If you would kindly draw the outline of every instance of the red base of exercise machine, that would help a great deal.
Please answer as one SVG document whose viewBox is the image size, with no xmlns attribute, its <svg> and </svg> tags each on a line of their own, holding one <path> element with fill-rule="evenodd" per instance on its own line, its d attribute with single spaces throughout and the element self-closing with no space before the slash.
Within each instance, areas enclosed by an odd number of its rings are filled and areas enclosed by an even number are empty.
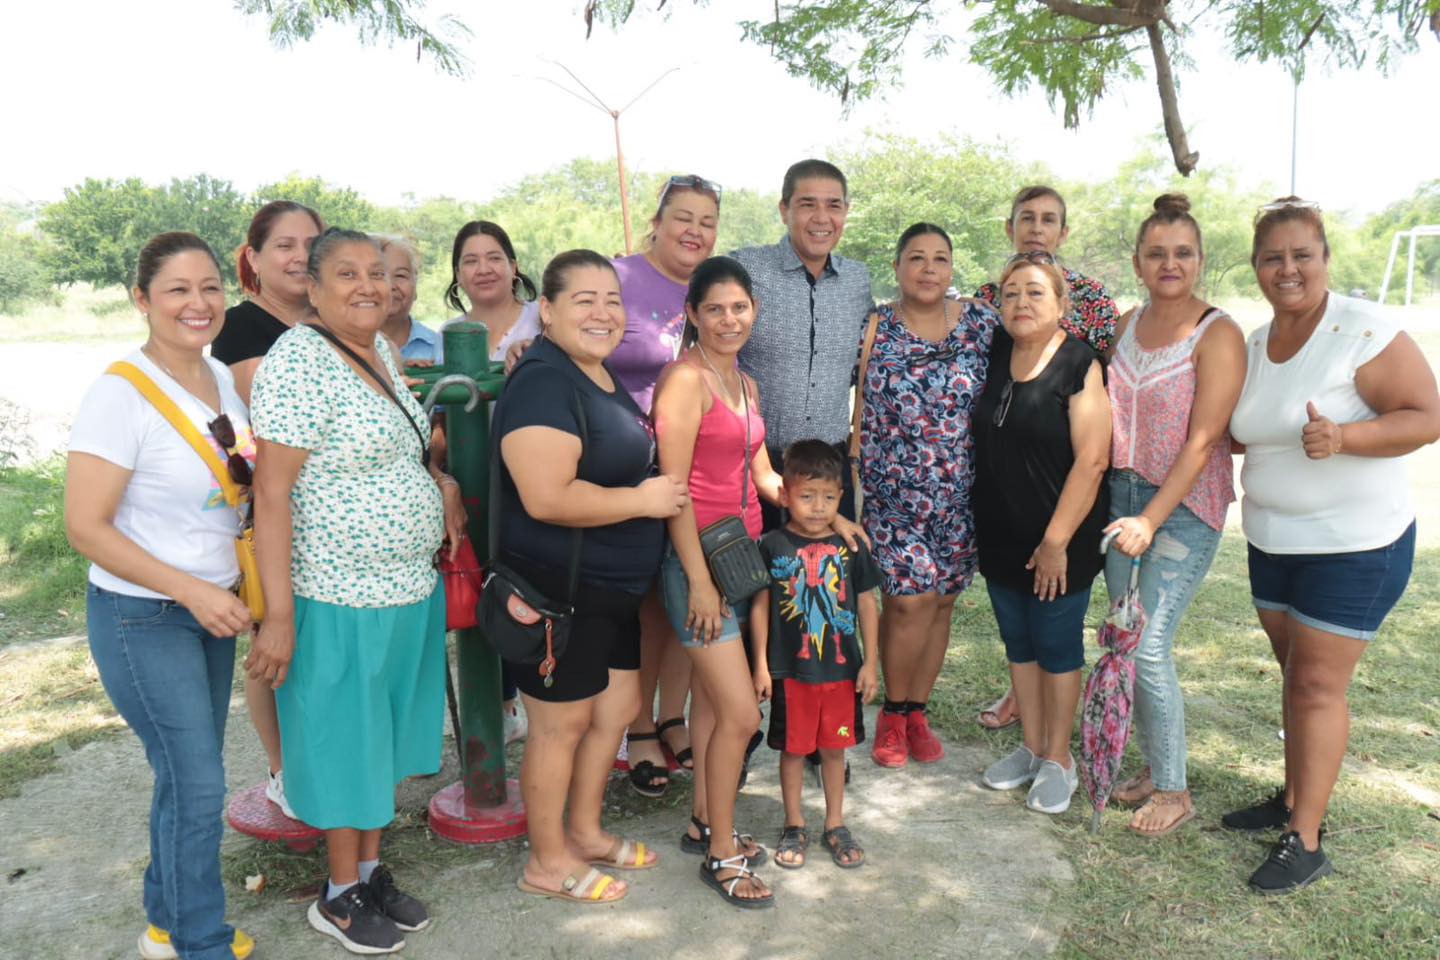
<svg viewBox="0 0 1440 960">
<path fill-rule="evenodd" d="M 431 830 L 445 839 L 464 844 L 479 844 L 505 841 L 523 836 L 527 830 L 527 823 L 517 779 L 507 779 L 506 794 L 509 799 L 498 807 L 471 810 L 466 814 L 463 782 L 457 782 L 437 792 L 429 802 L 429 822 Z"/>
<path fill-rule="evenodd" d="M 299 821 L 286 817 L 281 811 L 265 794 L 266 785 L 262 783 L 235 795 L 228 806 L 227 820 L 232 828 L 239 832 L 266 842 L 281 842 L 298 852 L 307 852 L 315 848 L 323 836 L 323 832 Z"/>
</svg>

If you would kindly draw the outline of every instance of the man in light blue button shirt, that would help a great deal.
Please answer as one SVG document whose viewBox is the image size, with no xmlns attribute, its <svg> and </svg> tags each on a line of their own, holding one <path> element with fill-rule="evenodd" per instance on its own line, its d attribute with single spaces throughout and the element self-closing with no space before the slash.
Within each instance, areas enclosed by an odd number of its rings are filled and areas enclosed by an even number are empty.
<svg viewBox="0 0 1440 960">
<path fill-rule="evenodd" d="M 821 439 L 846 453 L 851 420 L 850 395 L 866 320 L 874 307 L 867 265 L 833 253 L 843 233 L 850 202 L 844 173 L 825 160 L 811 159 L 793 164 L 785 174 L 779 207 L 788 232 L 776 245 L 738 249 L 732 255 L 743 264 L 752 278 L 758 309 L 752 335 L 739 357 L 743 368 L 755 378 L 760 389 L 770 455 L 777 470 L 781 469 L 783 449 L 798 439 Z M 855 520 L 851 472 L 847 467 L 842 514 Z M 780 511 L 763 502 L 766 530 L 780 525 Z"/>
</svg>

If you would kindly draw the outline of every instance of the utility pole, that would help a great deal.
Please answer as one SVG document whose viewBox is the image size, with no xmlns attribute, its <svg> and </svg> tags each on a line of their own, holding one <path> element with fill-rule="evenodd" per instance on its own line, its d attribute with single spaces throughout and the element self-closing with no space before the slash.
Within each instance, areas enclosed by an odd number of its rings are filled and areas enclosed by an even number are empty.
<svg viewBox="0 0 1440 960">
<path fill-rule="evenodd" d="M 598 109 L 611 117 L 614 130 L 616 158 L 624 233 L 625 251 L 627 255 L 633 253 L 633 234 L 631 222 L 628 191 L 628 179 L 624 158 L 620 132 L 620 116 L 669 75 L 680 68 L 673 67 L 663 72 L 622 107 L 613 109 L 593 91 L 566 65 L 557 61 L 546 61 L 553 63 L 567 73 L 588 95 L 588 99 L 565 86 L 547 78 L 540 78 L 585 103 Z"/>
</svg>

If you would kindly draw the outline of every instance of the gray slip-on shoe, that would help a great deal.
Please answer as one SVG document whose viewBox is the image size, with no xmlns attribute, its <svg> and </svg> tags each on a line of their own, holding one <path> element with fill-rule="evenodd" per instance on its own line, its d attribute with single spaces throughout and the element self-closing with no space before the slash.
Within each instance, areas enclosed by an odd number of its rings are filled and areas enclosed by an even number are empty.
<svg viewBox="0 0 1440 960">
<path fill-rule="evenodd" d="M 987 768 L 982 777 L 983 784 L 991 789 L 1007 790 L 1027 784 L 1034 779 L 1042 761 L 1022 743 L 1016 749 Z"/>
<path fill-rule="evenodd" d="M 1069 770 L 1048 759 L 1041 762 L 1026 800 L 1026 804 L 1030 809 L 1049 814 L 1059 814 L 1066 811 L 1078 786 L 1078 769 L 1072 758 Z"/>
</svg>

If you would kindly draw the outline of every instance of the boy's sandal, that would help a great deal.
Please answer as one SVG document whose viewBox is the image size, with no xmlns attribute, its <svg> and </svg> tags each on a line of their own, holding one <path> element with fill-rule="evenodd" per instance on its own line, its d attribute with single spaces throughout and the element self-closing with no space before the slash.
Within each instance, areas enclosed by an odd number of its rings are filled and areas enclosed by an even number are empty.
<svg viewBox="0 0 1440 960">
<path fill-rule="evenodd" d="M 743 854 L 730 858 L 720 859 L 707 856 L 701 865 L 700 874 L 703 882 L 717 892 L 728 902 L 734 906 L 747 909 L 758 909 L 772 907 L 775 903 L 773 891 L 761 897 L 749 897 L 737 896 L 734 892 L 736 886 L 743 880 L 756 877 Z M 734 876 L 721 881 L 716 874 L 723 870 L 735 870 Z"/>
<path fill-rule="evenodd" d="M 664 796 L 669 786 L 668 771 L 647 760 L 643 760 L 631 766 L 627 775 L 633 789 L 643 797 L 654 799 Z M 661 741 L 658 731 L 648 733 L 628 733 L 628 742 L 652 740 Z"/>
<path fill-rule="evenodd" d="M 665 749 L 670 752 L 677 764 L 685 770 L 693 771 L 693 749 L 688 746 L 676 752 L 670 746 L 664 735 L 667 730 L 678 726 L 685 729 L 686 722 L 683 717 L 677 717 L 662 722 L 656 728 L 656 733 Z"/>
<path fill-rule="evenodd" d="M 1157 791 L 1148 798 L 1143 806 L 1138 809 L 1128 825 L 1130 830 L 1144 837 L 1157 838 L 1168 835 L 1196 817 L 1196 810 L 1187 791 Z M 1136 826 L 1136 820 L 1144 813 L 1155 808 L 1181 806 L 1182 812 L 1172 821 L 1160 829 L 1146 829 Z"/>
<path fill-rule="evenodd" d="M 1128 804 L 1135 804 L 1142 803 L 1155 793 L 1155 789 L 1149 767 L 1145 767 L 1139 774 L 1124 781 L 1117 785 L 1112 792 L 1111 799 L 1119 803 Z"/>
<path fill-rule="evenodd" d="M 688 829 L 680 836 L 680 847 L 682 852 L 709 857 L 710 826 L 692 815 L 691 822 L 701 835 L 699 839 L 689 836 Z M 767 861 L 767 854 L 764 847 L 756 842 L 752 835 L 742 834 L 735 830 L 732 834 L 736 844 L 752 867 L 762 866 Z M 743 852 L 747 850 L 754 850 L 753 854 Z"/>
<path fill-rule="evenodd" d="M 837 866 L 848 869 L 860 867 L 865 863 L 865 854 L 863 849 L 854 839 L 847 827 L 842 825 L 825 831 L 822 835 L 822 843 L 832 855 L 832 859 Z"/>
<path fill-rule="evenodd" d="M 592 859 L 588 861 L 592 865 L 609 867 L 622 870 L 644 870 L 656 867 L 659 863 L 659 856 L 653 856 L 644 842 L 617 838 L 615 847 L 604 857 Z"/>
<path fill-rule="evenodd" d="M 517 888 L 528 894 L 587 905 L 617 902 L 629 894 L 627 888 L 615 896 L 606 897 L 605 893 L 616 883 L 615 878 L 592 867 L 584 876 L 578 878 L 573 874 L 566 877 L 560 890 L 551 890 L 537 886 L 525 880 L 523 873 L 517 881 Z"/>
<path fill-rule="evenodd" d="M 1017 724 L 1020 720 L 1018 706 L 1015 701 L 1013 691 L 1002 696 L 978 714 L 977 721 L 981 726 L 991 730 L 1002 730 Z M 1008 701 L 1010 705 L 1009 710 L 1002 713 Z"/>
<path fill-rule="evenodd" d="M 783 828 L 775 853 L 774 861 L 777 866 L 788 869 L 797 869 L 804 866 L 809 839 L 807 830 L 803 825 L 799 826 L 788 825 Z"/>
</svg>

